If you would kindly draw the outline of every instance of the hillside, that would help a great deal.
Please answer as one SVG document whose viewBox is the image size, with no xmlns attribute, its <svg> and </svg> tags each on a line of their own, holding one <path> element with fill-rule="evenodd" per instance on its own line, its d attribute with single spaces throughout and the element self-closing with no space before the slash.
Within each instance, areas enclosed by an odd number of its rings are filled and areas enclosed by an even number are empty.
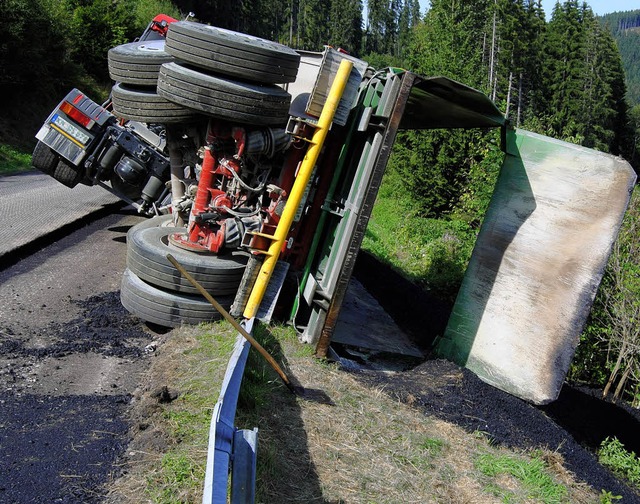
<svg viewBox="0 0 640 504">
<path fill-rule="evenodd" d="M 640 104 L 640 10 L 631 10 L 633 11 L 616 12 L 605 15 L 600 18 L 603 24 L 608 27 L 614 38 L 618 46 L 626 75 L 627 95 L 628 100 L 631 106 Z"/>
</svg>

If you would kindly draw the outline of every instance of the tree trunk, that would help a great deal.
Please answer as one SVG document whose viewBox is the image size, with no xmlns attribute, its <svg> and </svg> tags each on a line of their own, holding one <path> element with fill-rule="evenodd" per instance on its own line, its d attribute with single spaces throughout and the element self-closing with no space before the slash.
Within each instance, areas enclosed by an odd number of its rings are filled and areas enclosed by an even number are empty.
<svg viewBox="0 0 640 504">
<path fill-rule="evenodd" d="M 630 374 L 631 369 L 631 365 L 627 365 L 627 366 L 621 378 L 618 383 L 618 384 L 614 393 L 614 399 L 619 399 L 623 391 L 627 380 Z"/>
<path fill-rule="evenodd" d="M 489 74 L 489 84 L 490 90 L 494 84 L 495 72 L 495 56 L 496 34 L 496 18 L 497 14 L 494 9 L 492 28 L 492 36 L 490 53 Z M 495 88 L 492 93 L 495 95 Z M 496 0 L 496 5 L 498 1 Z"/>
<path fill-rule="evenodd" d="M 627 343 L 623 340 L 622 347 L 618 354 L 617 360 L 611 373 L 607 383 L 603 391 L 603 398 L 607 397 L 621 367 L 624 356 L 626 352 Z"/>
<path fill-rule="evenodd" d="M 508 84 L 508 88 L 506 102 L 506 110 L 505 115 L 508 119 L 509 117 L 511 101 L 512 84 L 513 80 L 513 72 L 510 72 L 509 75 Z"/>
<path fill-rule="evenodd" d="M 523 74 L 521 71 L 519 75 L 518 94 L 518 102 L 517 108 L 516 127 L 520 127 L 521 123 L 522 107 L 522 92 L 523 78 Z"/>
</svg>

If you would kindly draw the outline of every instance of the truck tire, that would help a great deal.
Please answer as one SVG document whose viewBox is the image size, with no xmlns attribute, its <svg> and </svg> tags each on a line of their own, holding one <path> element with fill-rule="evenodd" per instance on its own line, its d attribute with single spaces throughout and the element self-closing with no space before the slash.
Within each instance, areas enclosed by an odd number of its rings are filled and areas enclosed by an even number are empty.
<svg viewBox="0 0 640 504">
<path fill-rule="evenodd" d="M 295 81 L 301 57 L 296 51 L 278 43 L 236 32 L 194 22 L 180 21 L 171 24 L 167 33 L 165 51 L 180 60 L 219 74 L 227 75 L 241 79 L 273 84 L 291 82 Z"/>
<path fill-rule="evenodd" d="M 52 175 L 57 166 L 60 159 L 58 155 L 50 148 L 42 142 L 38 141 L 32 155 L 32 161 L 31 163 L 33 167 L 48 175 Z"/>
<path fill-rule="evenodd" d="M 51 175 L 55 179 L 67 187 L 73 188 L 84 179 L 84 170 L 67 162 L 62 159 L 60 159 Z"/>
<path fill-rule="evenodd" d="M 130 85 L 116 83 L 112 89 L 112 96 L 113 110 L 116 115 L 126 119 L 147 123 L 156 123 L 163 124 L 189 122 L 198 116 L 197 112 L 159 96 L 154 88 L 134 87 Z"/>
<path fill-rule="evenodd" d="M 134 85 L 155 87 L 160 67 L 163 63 L 173 61 L 173 57 L 164 51 L 165 44 L 164 40 L 147 40 L 123 44 L 110 49 L 108 53 L 108 68 L 111 79 L 117 82 Z"/>
<path fill-rule="evenodd" d="M 276 125 L 286 123 L 291 99 L 291 95 L 279 87 L 268 85 L 262 86 L 204 73 L 184 65 L 174 62 L 164 64 L 161 68 L 158 81 L 158 94 L 166 99 L 218 118 L 253 125 Z"/>
<path fill-rule="evenodd" d="M 228 252 L 220 255 L 202 254 L 181 249 L 169 244 L 168 236 L 173 233 L 185 231 L 185 228 L 171 227 L 152 227 L 136 225 L 127 232 L 127 268 L 145 282 L 165 290 L 198 295 L 198 290 L 175 269 L 165 256 L 169 253 L 209 292 L 214 296 L 235 295 L 241 281 L 248 259 L 248 254 L 240 251 Z"/>
<path fill-rule="evenodd" d="M 125 269 L 122 280 L 120 296 L 122 305 L 131 313 L 145 321 L 168 327 L 177 327 L 183 324 L 198 324 L 204 322 L 219 320 L 221 316 L 213 306 L 201 296 L 195 296 L 165 291 L 147 284 L 129 270 Z M 233 300 L 233 296 L 217 297 L 218 302 L 227 310 Z"/>
</svg>

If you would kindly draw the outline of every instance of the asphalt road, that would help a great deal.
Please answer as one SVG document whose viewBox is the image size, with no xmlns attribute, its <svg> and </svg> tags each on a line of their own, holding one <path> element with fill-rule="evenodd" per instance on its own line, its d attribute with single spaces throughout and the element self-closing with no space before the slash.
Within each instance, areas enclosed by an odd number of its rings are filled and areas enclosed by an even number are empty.
<svg viewBox="0 0 640 504">
<path fill-rule="evenodd" d="M 7 256 L 40 240 L 51 233 L 55 233 L 66 226 L 74 223 L 119 201 L 115 196 L 101 188 L 79 185 L 72 189 L 66 187 L 45 174 L 35 171 L 0 177 L 0 268 Z"/>
<path fill-rule="evenodd" d="M 128 442 L 128 429 L 124 414 L 148 360 L 145 347 L 155 336 L 120 306 L 118 291 L 126 256 L 125 232 L 142 218 L 117 206 L 103 208 L 115 199 L 99 188 L 66 189 L 52 179 L 35 173 L 0 179 L 0 204 L 2 257 L 11 259 L 16 249 L 31 255 L 0 271 L 0 460 L 0 503 L 95 502 L 101 500 L 102 486 L 117 474 L 116 462 Z M 70 225 L 79 228 L 59 240 L 48 244 L 45 235 Z M 114 213 L 91 223 L 90 213 Z"/>
</svg>

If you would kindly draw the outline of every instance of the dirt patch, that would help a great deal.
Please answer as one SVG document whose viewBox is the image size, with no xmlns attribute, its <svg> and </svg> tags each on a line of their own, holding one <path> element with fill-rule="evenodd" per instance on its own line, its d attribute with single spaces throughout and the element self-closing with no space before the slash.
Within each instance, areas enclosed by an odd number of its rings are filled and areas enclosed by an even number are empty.
<svg viewBox="0 0 640 504">
<path fill-rule="evenodd" d="M 137 318 L 131 316 L 122 306 L 117 292 L 99 294 L 83 301 L 69 301 L 70 306 L 79 308 L 81 314 L 67 322 L 51 324 L 45 327 L 17 334 L 13 328 L 0 328 L 0 353 L 2 357 L 0 371 L 0 387 L 15 394 L 36 392 L 43 394 L 63 395 L 69 393 L 103 393 L 109 389 L 116 390 L 120 388 L 131 390 L 131 386 L 123 387 L 118 382 L 129 377 L 135 380 L 136 373 L 115 372 L 113 367 L 126 367 L 143 356 L 151 337 Z"/>
</svg>

